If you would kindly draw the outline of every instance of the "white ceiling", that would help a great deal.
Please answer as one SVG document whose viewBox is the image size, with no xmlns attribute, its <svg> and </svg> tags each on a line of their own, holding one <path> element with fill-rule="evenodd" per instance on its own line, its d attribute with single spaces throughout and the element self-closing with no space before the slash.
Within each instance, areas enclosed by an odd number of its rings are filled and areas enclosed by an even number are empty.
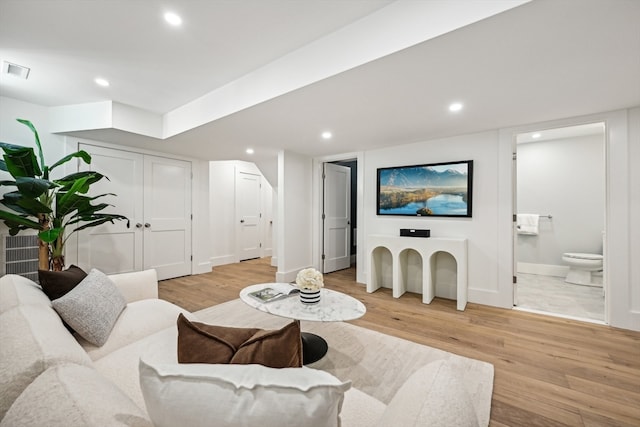
<svg viewBox="0 0 640 427">
<path fill-rule="evenodd" d="M 516 142 L 520 144 L 536 142 L 549 141 L 557 140 L 581 136 L 599 135 L 604 138 L 605 130 L 605 123 L 601 122 L 594 123 L 591 123 L 573 126 L 537 130 L 532 132 L 526 132 L 516 135 Z"/>
<path fill-rule="evenodd" d="M 333 0 L 311 1 L 271 0 L 181 0 L 176 1 L 152 0 L 0 0 L 0 58 L 32 68 L 29 84 L 2 87 L 4 95 L 47 106 L 86 103 L 109 99 L 157 113 L 165 113 L 319 38 L 390 3 L 393 0 Z M 165 11 L 173 11 L 183 17 L 183 27 L 173 29 L 163 21 Z M 106 77 L 113 84 L 108 90 L 97 87 L 93 81 L 97 74 Z"/>
<path fill-rule="evenodd" d="M 238 159 L 256 162 L 265 169 L 273 168 L 276 152 L 284 148 L 312 156 L 331 155 L 625 108 L 640 104 L 640 0 L 536 0 L 257 104 L 164 140 L 160 140 L 115 130 L 75 132 L 77 136 L 207 159 Z M 0 59 L 33 67 L 28 83 L 39 81 L 35 90 L 24 84 L 7 83 L 10 77 L 1 76 L 0 94 L 45 105 L 62 105 L 109 99 L 157 113 L 167 112 L 319 38 L 372 13 L 381 13 L 389 2 L 368 0 L 332 1 L 306 0 L 178 1 L 174 9 L 184 17 L 183 29 L 168 29 L 157 24 L 167 1 L 66 1 L 0 0 Z M 113 82 L 107 94 L 91 82 L 96 74 L 104 74 Z M 451 101 L 462 101 L 466 107 L 455 115 L 446 110 Z M 335 137 L 327 142 L 320 140 L 320 131 L 330 129 Z M 243 153 L 248 146 L 257 150 L 253 157 Z M 48 78 L 36 81 L 41 73 Z"/>
</svg>

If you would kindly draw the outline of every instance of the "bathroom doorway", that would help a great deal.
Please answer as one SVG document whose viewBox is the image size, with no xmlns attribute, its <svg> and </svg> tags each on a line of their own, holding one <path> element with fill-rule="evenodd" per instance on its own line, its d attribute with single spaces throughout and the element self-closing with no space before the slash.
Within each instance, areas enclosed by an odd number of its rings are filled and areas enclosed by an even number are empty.
<svg viewBox="0 0 640 427">
<path fill-rule="evenodd" d="M 514 289 L 514 306 L 518 309 L 600 323 L 605 323 L 605 289 L 603 280 L 605 217 L 606 189 L 605 123 L 591 123 L 581 125 L 539 130 L 516 135 L 514 159 L 515 180 L 514 197 L 517 215 L 514 236 L 514 268 L 516 279 Z M 576 273 L 583 279 L 573 280 Z M 572 262 L 574 254 L 579 261 Z"/>
</svg>

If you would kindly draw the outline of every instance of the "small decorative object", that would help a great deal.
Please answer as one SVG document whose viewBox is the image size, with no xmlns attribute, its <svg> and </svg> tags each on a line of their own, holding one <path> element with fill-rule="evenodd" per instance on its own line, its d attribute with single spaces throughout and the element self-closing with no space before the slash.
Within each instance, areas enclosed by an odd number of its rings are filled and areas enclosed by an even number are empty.
<svg viewBox="0 0 640 427">
<path fill-rule="evenodd" d="M 324 286 L 322 273 L 313 268 L 302 269 L 297 275 L 296 280 L 297 285 L 300 289 L 300 301 L 304 304 L 316 304 L 320 302 L 321 288 Z"/>
</svg>

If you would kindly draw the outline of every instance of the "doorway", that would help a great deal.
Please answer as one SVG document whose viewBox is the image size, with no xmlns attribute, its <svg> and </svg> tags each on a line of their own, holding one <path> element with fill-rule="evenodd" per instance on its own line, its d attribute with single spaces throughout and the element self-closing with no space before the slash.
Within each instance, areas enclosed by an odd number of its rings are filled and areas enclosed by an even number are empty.
<svg viewBox="0 0 640 427">
<path fill-rule="evenodd" d="M 606 286 L 602 267 L 590 272 L 587 279 L 578 284 L 569 276 L 568 254 L 587 255 L 604 258 L 604 248 L 606 189 L 605 124 L 600 122 L 517 134 L 514 155 L 514 196 L 516 217 L 514 231 L 514 306 L 518 309 L 600 323 L 605 323 L 605 310 Z"/>
<path fill-rule="evenodd" d="M 262 217 L 261 208 L 261 175 L 249 173 L 237 170 L 235 184 L 236 185 L 235 192 L 236 197 L 235 204 L 235 210 L 238 217 L 238 228 L 236 245 L 239 261 L 257 258 L 261 257 L 261 221 Z"/>
<path fill-rule="evenodd" d="M 357 251 L 357 203 L 355 195 L 357 194 L 357 159 L 346 160 L 323 163 L 322 206 L 322 267 L 323 273 L 327 273 L 348 268 L 355 264 Z"/>
</svg>

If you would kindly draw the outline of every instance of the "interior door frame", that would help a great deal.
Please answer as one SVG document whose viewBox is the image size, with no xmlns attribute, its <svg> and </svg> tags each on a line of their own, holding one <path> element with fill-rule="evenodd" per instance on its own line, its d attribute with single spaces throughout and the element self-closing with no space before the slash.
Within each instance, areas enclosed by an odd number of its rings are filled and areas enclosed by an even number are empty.
<svg viewBox="0 0 640 427">
<path fill-rule="evenodd" d="M 323 195 L 322 182 L 323 163 L 342 161 L 357 161 L 357 172 L 356 176 L 357 190 L 355 195 L 356 199 L 356 218 L 357 222 L 356 245 L 356 281 L 359 283 L 366 283 L 365 252 L 365 239 L 366 233 L 364 215 L 364 175 L 365 165 L 363 152 L 355 152 L 338 155 L 313 158 L 312 201 L 312 258 L 315 268 L 319 270 L 322 268 L 323 233 L 322 214 Z M 354 193 L 350 196 L 354 197 Z"/>
<path fill-rule="evenodd" d="M 241 175 L 250 175 L 257 178 L 258 190 L 258 204 L 257 233 L 258 245 L 257 249 L 258 253 L 258 258 L 262 258 L 264 256 L 263 237 L 264 216 L 262 211 L 263 209 L 263 196 L 262 185 L 264 180 L 261 174 L 250 172 L 243 170 L 236 169 L 234 179 L 234 192 L 235 196 L 234 207 L 235 233 L 235 255 L 237 262 L 238 262 L 252 258 L 243 258 L 242 251 L 242 240 L 241 238 L 243 225 L 241 224 L 244 220 L 240 218 L 238 186 Z"/>
<path fill-rule="evenodd" d="M 322 272 L 326 273 L 328 268 L 333 272 L 350 267 L 352 257 L 351 252 L 353 244 L 352 237 L 351 198 L 351 176 L 352 168 L 348 166 L 340 165 L 333 162 L 323 162 L 323 212 L 322 216 L 323 222 L 323 255 Z M 329 178 L 326 171 L 333 168 L 340 169 L 347 176 L 345 196 L 346 200 L 345 206 L 345 210 L 347 210 L 346 217 L 340 217 L 335 219 L 327 215 L 327 197 L 327 183 Z M 337 257 L 332 259 L 326 255 L 331 249 L 327 243 L 330 239 L 327 235 L 327 229 L 335 230 L 339 228 L 345 230 L 346 234 L 345 244 L 347 253 L 345 257 L 340 257 L 340 261 L 336 261 Z M 342 267 L 342 262 L 347 262 L 346 267 Z"/>
<path fill-rule="evenodd" d="M 603 153 L 605 184 L 605 198 L 604 215 L 603 262 L 603 276 L 604 306 L 604 324 L 610 325 L 610 285 L 608 266 L 608 258 L 607 247 L 608 243 L 609 207 L 610 182 L 609 173 L 609 152 L 610 136 L 609 138 L 610 124 L 606 117 L 581 118 L 569 119 L 522 127 L 509 130 L 511 134 L 511 143 L 513 158 L 511 169 L 512 197 L 512 212 L 513 216 L 512 229 L 512 268 L 514 280 L 513 283 L 513 307 L 517 306 L 517 233 L 515 217 L 517 213 L 517 137 L 519 134 L 556 129 L 561 128 L 597 123 L 602 123 L 605 128 L 603 138 Z"/>
</svg>

